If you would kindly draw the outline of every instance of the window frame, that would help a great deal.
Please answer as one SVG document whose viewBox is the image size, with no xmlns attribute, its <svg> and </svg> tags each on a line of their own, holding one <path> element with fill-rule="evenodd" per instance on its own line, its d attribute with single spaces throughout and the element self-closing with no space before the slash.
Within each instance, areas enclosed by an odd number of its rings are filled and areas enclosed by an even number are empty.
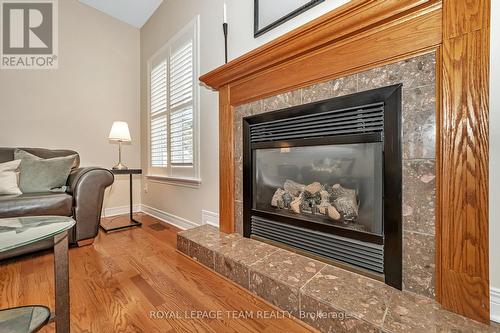
<svg viewBox="0 0 500 333">
<path fill-rule="evenodd" d="M 147 104 L 148 168 L 147 177 L 157 181 L 165 181 L 177 185 L 185 185 L 192 187 L 201 184 L 200 172 L 200 102 L 199 73 L 200 69 L 199 42 L 199 14 L 173 36 L 157 51 L 150 57 L 147 63 Z M 170 100 L 170 84 L 169 80 L 170 72 L 170 63 L 173 46 L 184 43 L 183 39 L 187 40 L 192 37 L 193 45 L 193 137 L 193 163 L 188 165 L 176 164 L 171 164 L 170 122 L 170 118 L 172 110 L 169 104 Z M 167 73 L 166 71 L 167 82 L 167 167 L 153 167 L 151 153 L 152 148 L 151 137 L 151 73 L 154 67 L 163 62 L 167 61 Z"/>
</svg>

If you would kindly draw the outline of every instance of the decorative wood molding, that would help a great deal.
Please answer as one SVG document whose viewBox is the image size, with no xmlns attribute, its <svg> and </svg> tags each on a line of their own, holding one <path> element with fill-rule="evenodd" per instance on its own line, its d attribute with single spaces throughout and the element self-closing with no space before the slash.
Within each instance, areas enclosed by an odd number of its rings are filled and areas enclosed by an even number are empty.
<svg viewBox="0 0 500 333">
<path fill-rule="evenodd" d="M 338 77 L 343 76 L 348 73 L 357 72 L 402 58 L 407 58 L 411 55 L 439 46 L 442 40 L 441 27 L 441 6 L 437 4 L 422 10 L 412 11 L 401 15 L 397 21 L 390 21 L 369 30 L 359 31 L 356 35 L 331 44 L 327 44 L 320 48 L 294 58 L 273 68 L 253 74 L 241 81 L 231 83 L 231 104 L 236 105 L 281 93 Z"/>
<path fill-rule="evenodd" d="M 443 22 L 444 30 L 442 68 L 442 120 L 440 169 L 441 173 L 440 206 L 441 217 L 440 262 L 441 274 L 440 278 L 441 302 L 445 308 L 460 313 L 476 320 L 488 323 L 490 319 L 489 283 L 488 210 L 488 188 L 489 120 L 489 28 L 490 6 L 489 0 L 443 0 Z"/>
<path fill-rule="evenodd" d="M 229 102 L 230 100 L 230 85 L 226 85 L 219 90 L 219 159 L 220 171 L 219 190 L 220 202 L 219 206 L 220 224 L 219 228 L 222 232 L 231 233 L 235 231 L 234 215 L 235 211 L 234 201 L 235 187 L 234 179 L 235 175 L 234 164 L 234 142 L 233 119 L 234 109 Z"/>
<path fill-rule="evenodd" d="M 220 145 L 220 230 L 228 233 L 235 231 L 234 144 L 233 121 L 235 106 L 265 97 L 354 73 L 417 55 L 430 50 L 438 51 L 438 97 L 442 104 L 438 105 L 437 148 L 438 173 L 437 188 L 436 243 L 436 281 L 437 299 L 448 309 L 484 322 L 489 318 L 488 250 L 488 76 L 489 0 L 355 0 L 201 77 L 201 81 L 220 92 Z"/>
</svg>

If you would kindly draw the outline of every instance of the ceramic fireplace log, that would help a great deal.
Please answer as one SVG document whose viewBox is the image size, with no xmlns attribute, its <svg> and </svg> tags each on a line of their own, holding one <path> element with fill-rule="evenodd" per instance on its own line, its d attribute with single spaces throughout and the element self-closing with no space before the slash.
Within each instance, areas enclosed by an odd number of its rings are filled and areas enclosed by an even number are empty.
<svg viewBox="0 0 500 333">
<path fill-rule="evenodd" d="M 296 214 L 319 214 L 324 215 L 335 221 L 345 220 L 346 221 L 355 222 L 358 216 L 359 207 L 357 191 L 353 189 L 344 188 L 339 183 L 332 186 L 326 185 L 322 185 L 317 181 L 306 186 L 291 180 L 286 180 L 283 187 L 276 190 L 271 200 L 271 206 L 280 209 L 287 209 Z"/>
</svg>

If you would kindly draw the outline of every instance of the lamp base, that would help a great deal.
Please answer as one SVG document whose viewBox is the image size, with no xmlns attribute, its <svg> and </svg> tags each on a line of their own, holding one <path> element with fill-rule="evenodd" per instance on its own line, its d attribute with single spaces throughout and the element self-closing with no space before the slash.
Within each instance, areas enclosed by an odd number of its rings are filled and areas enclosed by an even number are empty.
<svg viewBox="0 0 500 333">
<path fill-rule="evenodd" d="M 124 165 L 121 162 L 111 168 L 114 170 L 127 170 L 128 168 L 128 167 Z"/>
</svg>

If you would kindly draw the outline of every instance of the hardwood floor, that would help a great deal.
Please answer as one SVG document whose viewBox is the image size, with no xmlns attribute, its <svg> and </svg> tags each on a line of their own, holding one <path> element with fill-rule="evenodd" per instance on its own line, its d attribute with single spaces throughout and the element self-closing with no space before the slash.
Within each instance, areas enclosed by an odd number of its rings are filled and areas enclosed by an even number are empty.
<svg viewBox="0 0 500 333">
<path fill-rule="evenodd" d="M 101 232 L 92 246 L 70 249 L 71 332 L 163 332 L 311 332 L 312 330 L 294 319 L 286 318 L 256 318 L 265 314 L 276 315 L 277 309 L 243 290 L 176 251 L 176 235 L 177 229 L 146 215 L 139 214 L 138 218 L 144 223 L 143 227 L 107 234 Z M 51 251 L 0 263 L 0 308 L 34 304 L 43 304 L 54 308 L 53 257 Z M 42 332 L 54 332 L 54 324 L 49 324 Z M 190 311 L 202 311 L 198 315 Z M 248 316 L 244 318 L 245 310 Z"/>
</svg>

